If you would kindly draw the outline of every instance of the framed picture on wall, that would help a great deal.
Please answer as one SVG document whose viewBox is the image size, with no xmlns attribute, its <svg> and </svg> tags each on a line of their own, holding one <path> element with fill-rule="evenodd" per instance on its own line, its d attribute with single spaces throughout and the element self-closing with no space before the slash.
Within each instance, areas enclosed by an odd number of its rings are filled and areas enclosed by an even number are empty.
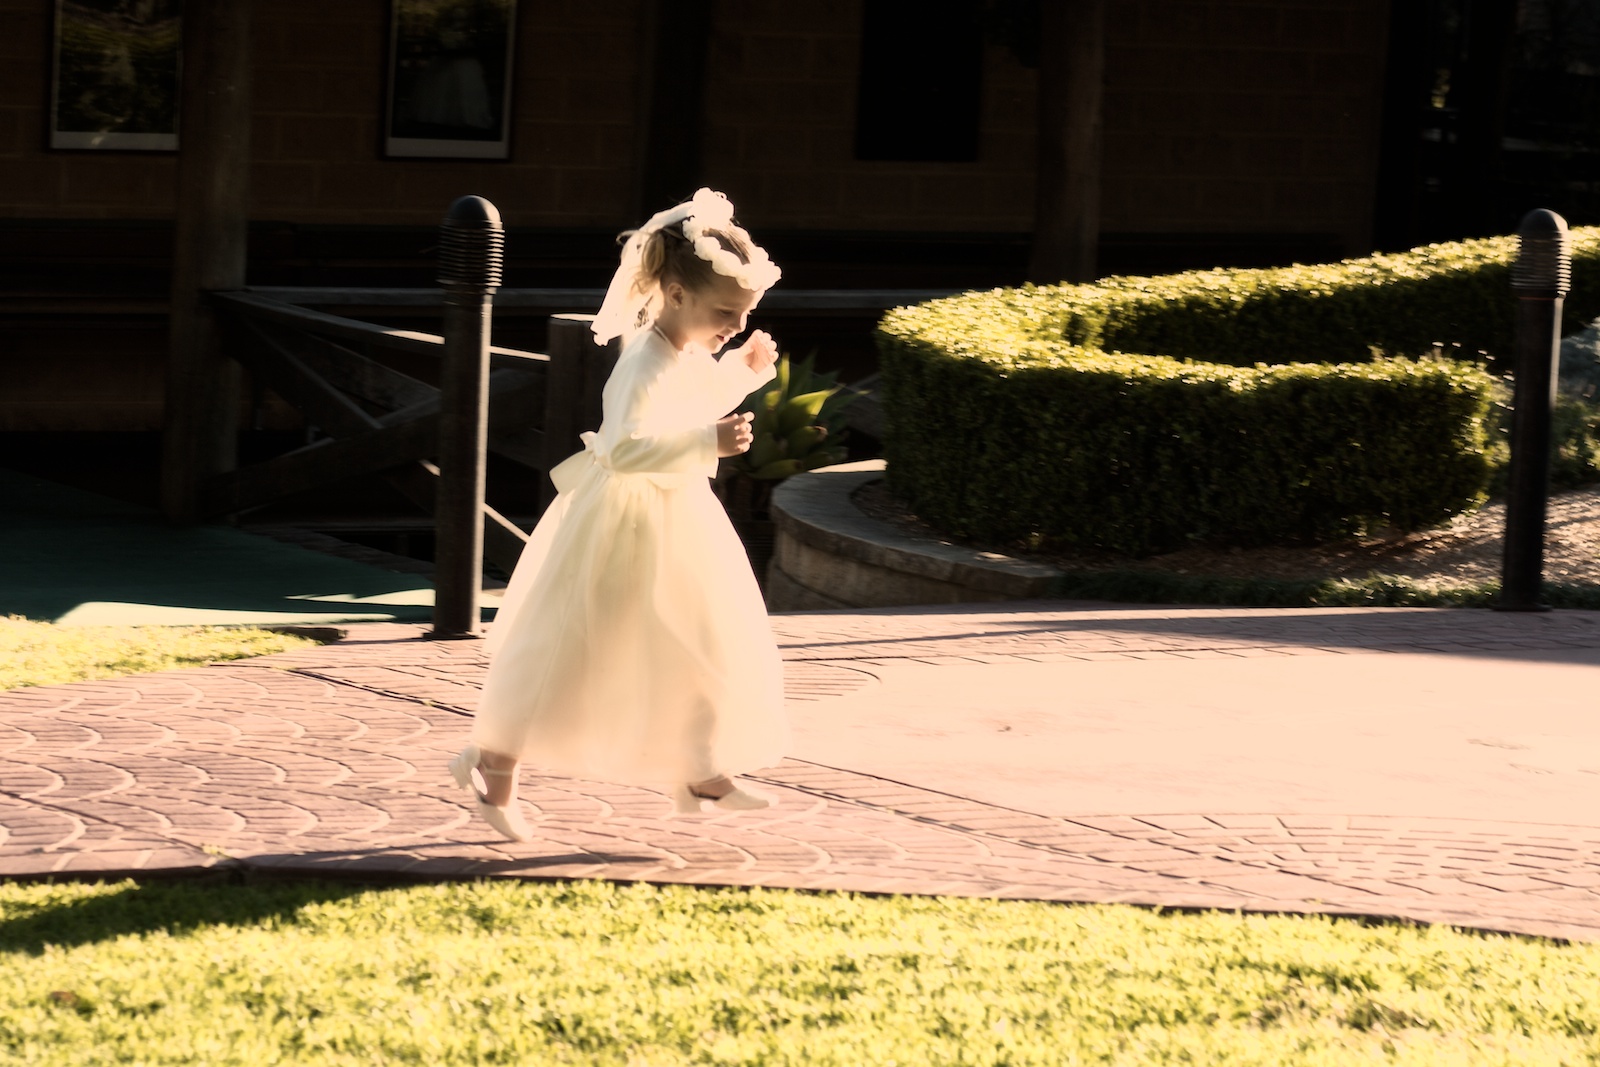
<svg viewBox="0 0 1600 1067">
<path fill-rule="evenodd" d="M 178 126 L 182 0 L 55 0 L 48 143 L 51 148 L 172 151 L 178 148 Z"/>
<path fill-rule="evenodd" d="M 516 0 L 391 0 L 389 61 L 383 152 L 389 158 L 443 158 L 506 159 L 510 158 L 511 98 Z"/>
</svg>

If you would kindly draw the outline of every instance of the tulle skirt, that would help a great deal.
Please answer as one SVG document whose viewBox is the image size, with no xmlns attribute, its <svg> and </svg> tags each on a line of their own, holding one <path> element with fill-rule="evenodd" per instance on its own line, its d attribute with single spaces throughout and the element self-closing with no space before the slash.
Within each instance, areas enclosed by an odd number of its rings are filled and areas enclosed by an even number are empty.
<svg viewBox="0 0 1600 1067">
<path fill-rule="evenodd" d="M 488 638 L 492 659 L 472 737 L 479 745 L 554 772 L 644 786 L 695 782 L 772 765 L 787 751 L 787 726 L 782 709 L 781 666 L 761 596 L 741 543 L 705 479 L 613 472 L 590 457 L 570 490 L 561 492 L 540 521 L 521 557 Z"/>
</svg>

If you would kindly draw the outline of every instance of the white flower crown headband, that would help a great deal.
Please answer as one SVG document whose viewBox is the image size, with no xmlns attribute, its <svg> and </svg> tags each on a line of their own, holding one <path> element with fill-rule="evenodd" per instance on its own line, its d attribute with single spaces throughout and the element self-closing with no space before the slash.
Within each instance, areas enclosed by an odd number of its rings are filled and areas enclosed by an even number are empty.
<svg viewBox="0 0 1600 1067">
<path fill-rule="evenodd" d="M 750 242 L 750 262 L 743 262 L 735 253 L 724 248 L 715 236 L 708 234 L 706 230 L 721 230 L 725 232 L 739 229 L 733 222 L 733 205 L 723 193 L 701 188 L 690 203 L 690 209 L 682 224 L 683 235 L 691 242 L 696 255 L 710 264 L 716 273 L 734 279 L 744 288 L 753 292 L 763 292 L 779 280 L 781 272 L 763 249 Z"/>
<path fill-rule="evenodd" d="M 731 278 L 743 288 L 761 294 L 778 281 L 782 273 L 762 248 L 750 243 L 750 262 L 743 262 L 707 230 L 738 230 L 733 221 L 733 206 L 724 194 L 702 187 L 692 199 L 653 216 L 626 240 L 620 262 L 592 328 L 597 343 L 603 344 L 620 335 L 626 341 L 650 324 L 649 308 L 654 292 L 640 292 L 634 287 L 642 265 L 642 250 L 652 232 L 681 222 L 682 231 L 697 256 L 708 263 L 717 274 Z"/>
</svg>

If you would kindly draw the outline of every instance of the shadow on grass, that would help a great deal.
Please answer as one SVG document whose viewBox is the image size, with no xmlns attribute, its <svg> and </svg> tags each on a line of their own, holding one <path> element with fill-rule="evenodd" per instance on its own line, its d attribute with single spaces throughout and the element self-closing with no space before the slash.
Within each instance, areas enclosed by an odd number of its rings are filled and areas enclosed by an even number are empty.
<svg viewBox="0 0 1600 1067">
<path fill-rule="evenodd" d="M 658 866 L 661 857 L 650 854 L 575 852 L 493 859 L 419 855 L 413 850 L 374 849 L 255 856 L 238 868 L 186 878 L 100 884 L 93 895 L 35 903 L 0 899 L 0 952 L 41 953 L 48 944 L 65 948 L 160 932 L 178 937 L 209 926 L 250 927 L 277 921 L 291 926 L 302 907 L 341 901 L 372 890 L 484 879 L 563 881 L 573 877 L 572 867 Z M 10 886 L 41 883 L 0 881 L 0 893 Z M 564 868 L 558 876 L 544 873 L 549 868 Z"/>
<path fill-rule="evenodd" d="M 74 899 L 58 899 L 37 905 L 18 902 L 4 904 L 0 927 L 0 952 L 42 953 L 48 944 L 65 948 L 164 931 L 175 936 L 212 926 L 250 927 L 274 920 L 292 923 L 300 909 L 310 905 L 339 901 L 370 890 L 371 886 L 327 881 L 246 882 L 228 875 L 200 879 L 127 883 Z"/>
<path fill-rule="evenodd" d="M 244 861 L 249 877 L 270 878 L 368 878 L 386 885 L 401 885 L 507 877 L 548 878 L 542 872 L 550 868 L 594 868 L 610 866 L 660 866 L 660 855 L 597 851 L 562 852 L 494 858 L 454 855 L 452 845 L 436 846 L 442 854 L 430 855 L 431 847 L 400 848 L 380 847 L 371 849 L 254 854 Z M 461 842 L 493 847 L 504 843 L 498 836 L 487 835 L 482 840 Z"/>
</svg>

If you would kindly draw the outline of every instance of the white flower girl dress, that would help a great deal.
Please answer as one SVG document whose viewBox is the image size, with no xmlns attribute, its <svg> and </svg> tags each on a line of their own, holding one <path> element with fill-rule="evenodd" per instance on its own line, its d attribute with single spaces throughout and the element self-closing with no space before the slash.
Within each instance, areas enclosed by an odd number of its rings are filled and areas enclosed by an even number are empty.
<svg viewBox="0 0 1600 1067">
<path fill-rule="evenodd" d="M 755 372 L 737 358 L 719 362 L 701 347 L 678 351 L 657 329 L 644 329 L 626 345 L 605 388 L 601 429 L 583 435 L 585 448 L 550 471 L 558 492 L 524 550 L 487 639 L 493 657 L 472 736 L 481 749 L 515 756 L 537 769 L 628 784 L 668 786 L 704 781 L 773 764 L 786 750 L 787 727 L 782 708 L 780 665 L 761 596 L 740 541 L 708 484 L 717 464 L 716 421 L 774 375 L 772 367 Z"/>
</svg>

